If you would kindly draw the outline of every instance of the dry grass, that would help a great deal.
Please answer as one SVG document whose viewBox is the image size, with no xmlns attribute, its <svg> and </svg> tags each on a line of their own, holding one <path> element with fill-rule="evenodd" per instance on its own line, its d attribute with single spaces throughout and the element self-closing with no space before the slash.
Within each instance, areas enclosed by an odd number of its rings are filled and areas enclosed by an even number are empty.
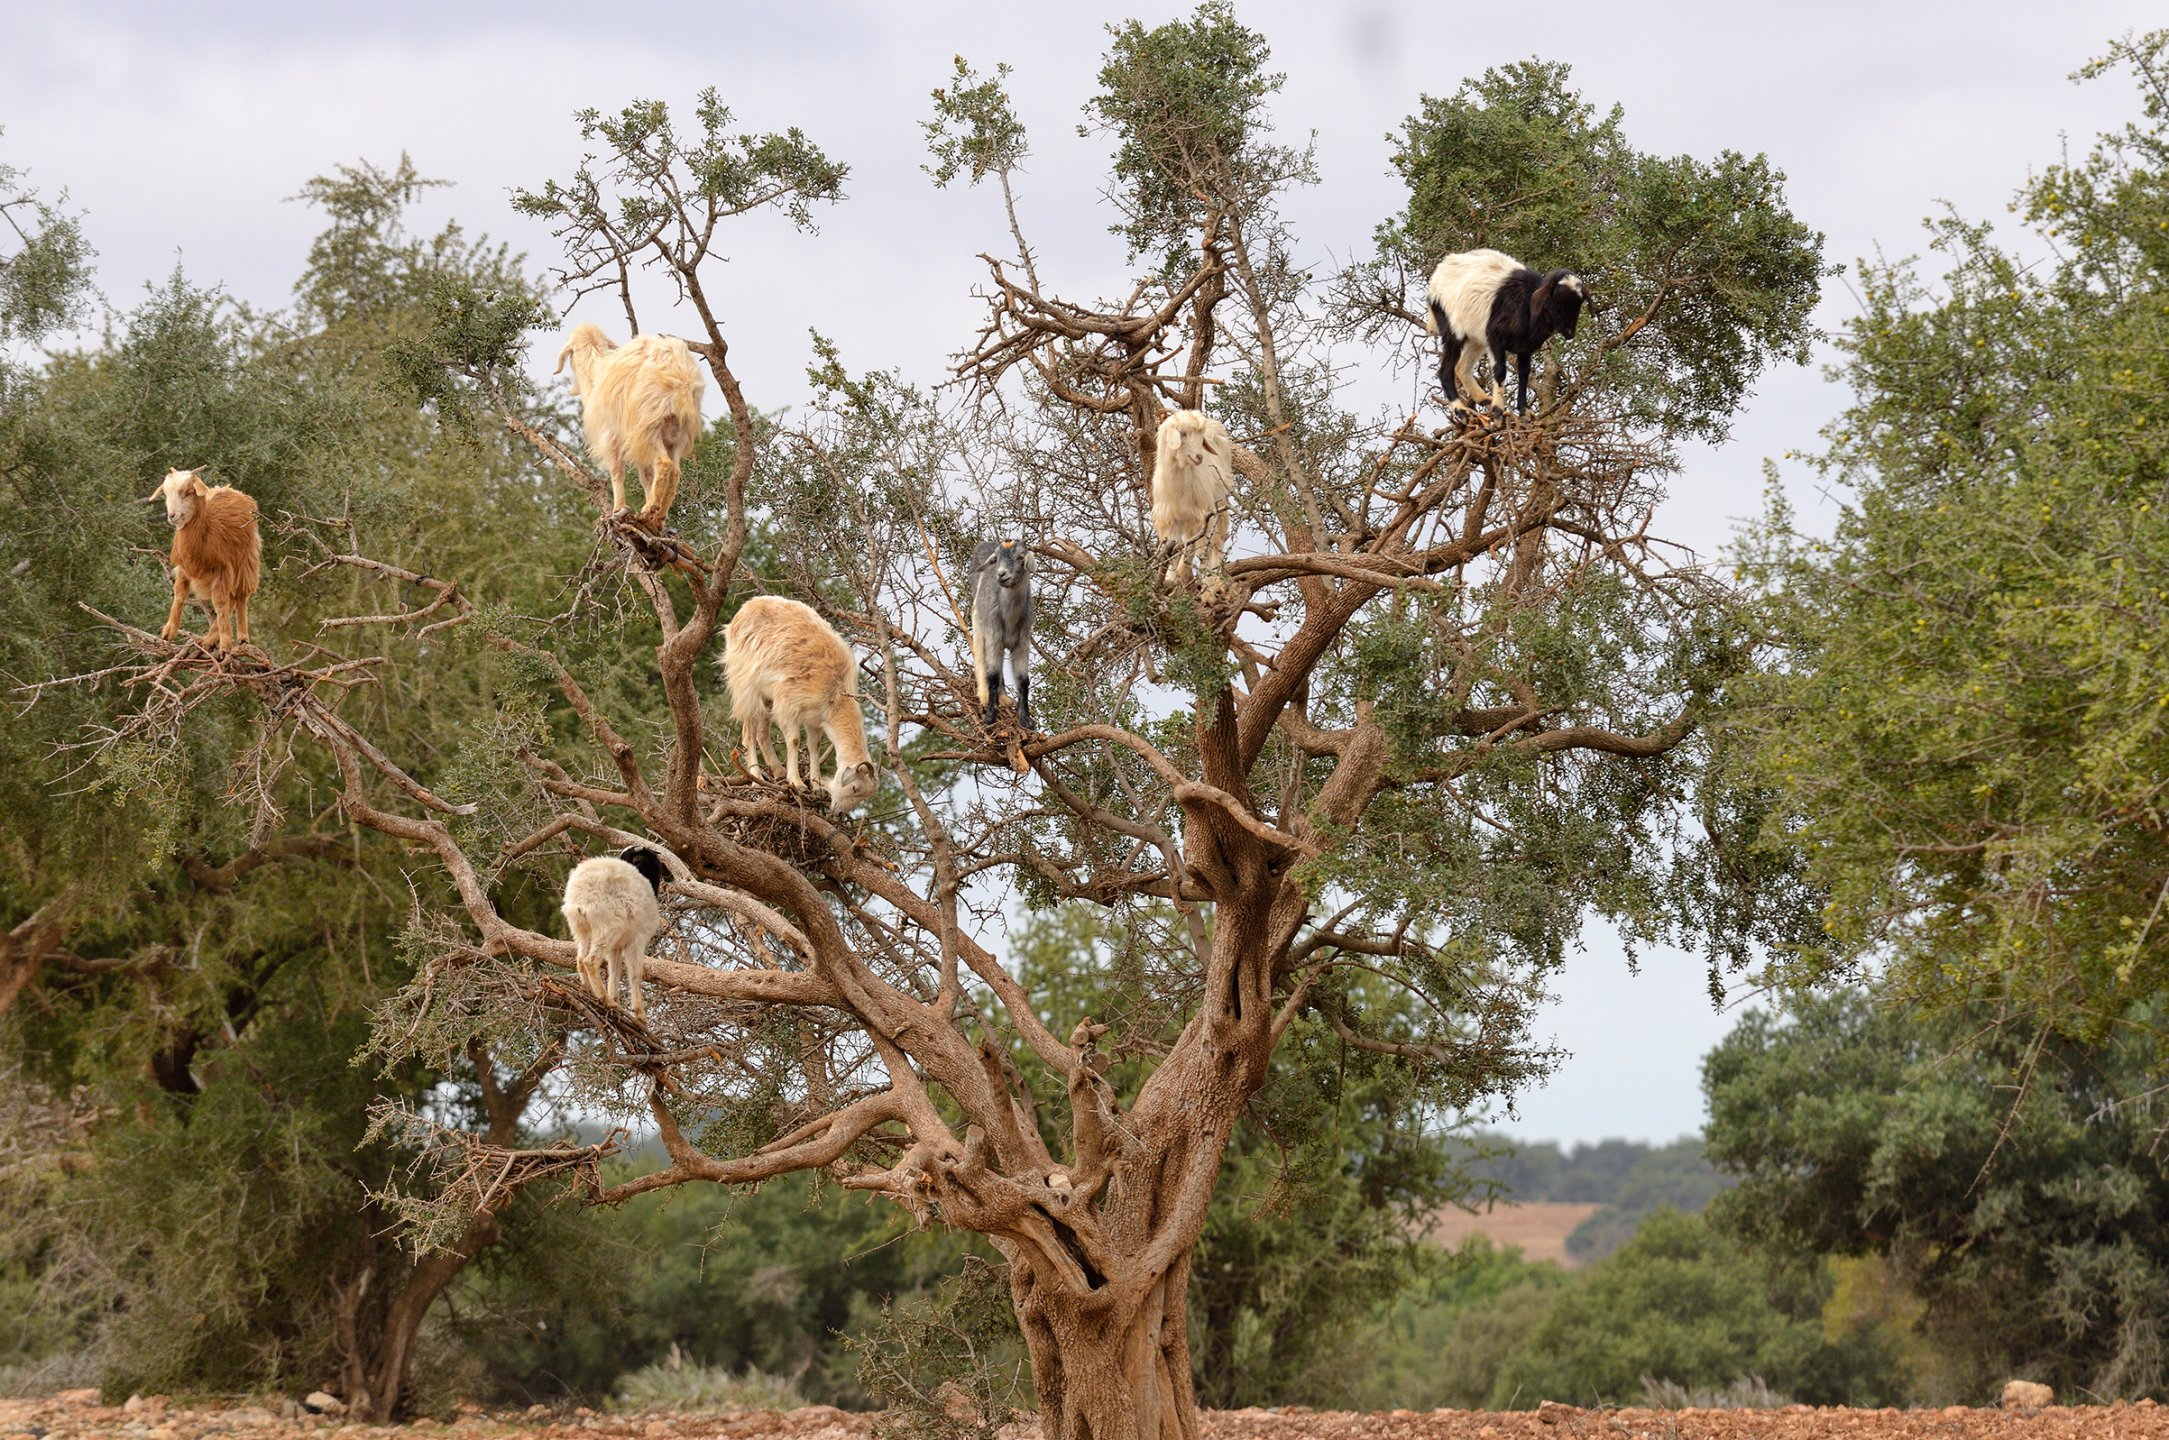
<svg viewBox="0 0 2169 1440">
<path fill-rule="evenodd" d="M 1517 1247 L 1529 1261 L 1551 1260 L 1570 1267 L 1579 1263 L 1566 1250 L 1567 1235 L 1601 1207 L 1597 1204 L 1558 1202 L 1498 1202 L 1487 1210 L 1474 1213 L 1455 1207 L 1447 1207 L 1435 1217 L 1427 1239 L 1446 1248 L 1456 1248 L 1475 1235 L 1486 1236 L 1496 1247 Z"/>
</svg>

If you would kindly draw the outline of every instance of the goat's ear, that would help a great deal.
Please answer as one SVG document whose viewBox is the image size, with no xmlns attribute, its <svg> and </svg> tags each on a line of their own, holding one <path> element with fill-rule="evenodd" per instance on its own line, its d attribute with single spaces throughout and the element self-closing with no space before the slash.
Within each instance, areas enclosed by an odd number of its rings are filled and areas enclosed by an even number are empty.
<svg viewBox="0 0 2169 1440">
<path fill-rule="evenodd" d="M 1555 280 L 1546 277 L 1530 296 L 1530 316 L 1541 315 L 1547 308 L 1552 298 L 1555 287 Z"/>
<path fill-rule="evenodd" d="M 188 477 L 183 488 L 194 494 L 202 495 L 207 493 L 208 488 L 202 477 L 201 466 L 196 469 L 186 472 Z"/>
<path fill-rule="evenodd" d="M 1200 439 L 1201 447 L 1205 452 L 1216 456 L 1220 453 L 1214 444 L 1209 434 L 1201 434 Z"/>
<path fill-rule="evenodd" d="M 142 503 L 149 504 L 158 503 L 163 499 L 165 492 L 165 487 L 162 480 L 158 487 L 154 489 L 149 496 L 145 497 Z"/>
</svg>

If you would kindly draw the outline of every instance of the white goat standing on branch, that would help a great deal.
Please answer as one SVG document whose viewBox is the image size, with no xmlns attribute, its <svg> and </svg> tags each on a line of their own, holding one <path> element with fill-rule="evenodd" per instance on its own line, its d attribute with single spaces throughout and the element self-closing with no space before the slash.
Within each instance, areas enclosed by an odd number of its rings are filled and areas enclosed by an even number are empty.
<svg viewBox="0 0 2169 1440">
<path fill-rule="evenodd" d="M 1177 410 L 1167 415 L 1158 426 L 1155 463 L 1151 486 L 1151 522 L 1160 541 L 1177 548 L 1164 576 L 1170 584 L 1189 578 L 1193 553 L 1200 554 L 1202 570 L 1215 573 L 1223 567 L 1229 527 L 1228 512 L 1233 483 L 1234 443 L 1222 422 L 1195 410 Z"/>
<path fill-rule="evenodd" d="M 568 875 L 562 907 L 575 944 L 575 967 L 591 994 L 617 1005 L 621 982 L 629 989 L 631 1013 L 644 1021 L 643 973 L 647 948 L 662 925 L 658 896 L 666 873 L 654 849 L 632 845 L 615 857 L 594 857 L 581 861 Z"/>
<path fill-rule="evenodd" d="M 612 488 L 614 512 L 626 509 L 623 469 L 629 464 L 638 469 L 647 495 L 638 521 L 659 531 L 675 498 L 682 461 L 689 457 L 702 430 L 701 403 L 704 378 L 685 341 L 662 335 L 638 335 L 618 347 L 594 324 L 582 324 L 571 330 L 553 373 L 562 373 L 570 360 L 573 392 L 581 399 L 583 425 L 590 453 L 607 472 Z"/>
</svg>

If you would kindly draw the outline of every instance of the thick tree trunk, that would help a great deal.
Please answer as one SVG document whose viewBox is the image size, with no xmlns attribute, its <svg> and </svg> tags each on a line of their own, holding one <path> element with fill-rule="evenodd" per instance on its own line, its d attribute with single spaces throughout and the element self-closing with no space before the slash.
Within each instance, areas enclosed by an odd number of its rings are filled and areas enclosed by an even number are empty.
<svg viewBox="0 0 2169 1440">
<path fill-rule="evenodd" d="M 1029 1354 L 1045 1440 L 1195 1440 L 1198 1426 L 1188 1347 L 1186 1297 L 1189 1261 L 1183 1260 L 1134 1304 L 1118 1307 L 1094 1296 L 1081 1299 L 1038 1284 L 1025 1265 L 1012 1264 L 1012 1297 Z"/>
<path fill-rule="evenodd" d="M 405 1395 L 415 1342 L 429 1307 L 475 1257 L 499 1239 L 500 1227 L 494 1214 L 479 1215 L 454 1247 L 421 1258 L 407 1278 L 407 1282 L 387 1305 L 374 1357 L 364 1372 L 366 1382 L 348 1392 L 351 1419 L 363 1423 L 386 1423 L 394 1419 Z"/>
</svg>

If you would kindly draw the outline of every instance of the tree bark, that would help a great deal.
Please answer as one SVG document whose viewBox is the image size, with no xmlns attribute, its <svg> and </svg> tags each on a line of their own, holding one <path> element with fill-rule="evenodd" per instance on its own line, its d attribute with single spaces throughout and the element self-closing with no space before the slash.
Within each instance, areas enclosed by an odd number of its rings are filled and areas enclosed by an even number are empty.
<svg viewBox="0 0 2169 1440">
<path fill-rule="evenodd" d="M 494 1211 L 479 1211 L 454 1246 L 419 1258 L 400 1289 L 387 1303 L 374 1356 L 363 1375 L 363 1383 L 348 1393 L 349 1414 L 358 1423 L 387 1423 L 396 1416 L 403 1401 L 419 1330 L 433 1302 L 481 1252 L 498 1242 L 503 1231 Z M 504 1148 L 514 1143 L 526 1106 L 561 1054 L 561 1042 L 553 1042 L 508 1084 L 500 1082 L 486 1045 L 470 1040 L 468 1047 L 487 1121 L 483 1134 L 484 1143 Z M 350 1375 L 355 1363 L 350 1354 Z"/>
<path fill-rule="evenodd" d="M 1133 1304 L 1119 1307 L 1096 1296 L 1080 1298 L 1040 1284 L 1028 1265 L 1012 1262 L 1012 1299 L 1029 1355 L 1045 1440 L 1196 1440 L 1196 1411 L 1187 1334 L 1187 1287 L 1189 1263 L 1185 1257 Z"/>
<path fill-rule="evenodd" d="M 420 1259 L 403 1286 L 387 1307 L 375 1356 L 368 1370 L 366 1389 L 348 1397 L 351 1418 L 358 1423 L 387 1423 L 395 1417 L 402 1402 L 419 1329 L 431 1305 L 472 1260 L 500 1237 L 500 1227 L 495 1215 L 479 1215 L 454 1247 Z"/>
</svg>

